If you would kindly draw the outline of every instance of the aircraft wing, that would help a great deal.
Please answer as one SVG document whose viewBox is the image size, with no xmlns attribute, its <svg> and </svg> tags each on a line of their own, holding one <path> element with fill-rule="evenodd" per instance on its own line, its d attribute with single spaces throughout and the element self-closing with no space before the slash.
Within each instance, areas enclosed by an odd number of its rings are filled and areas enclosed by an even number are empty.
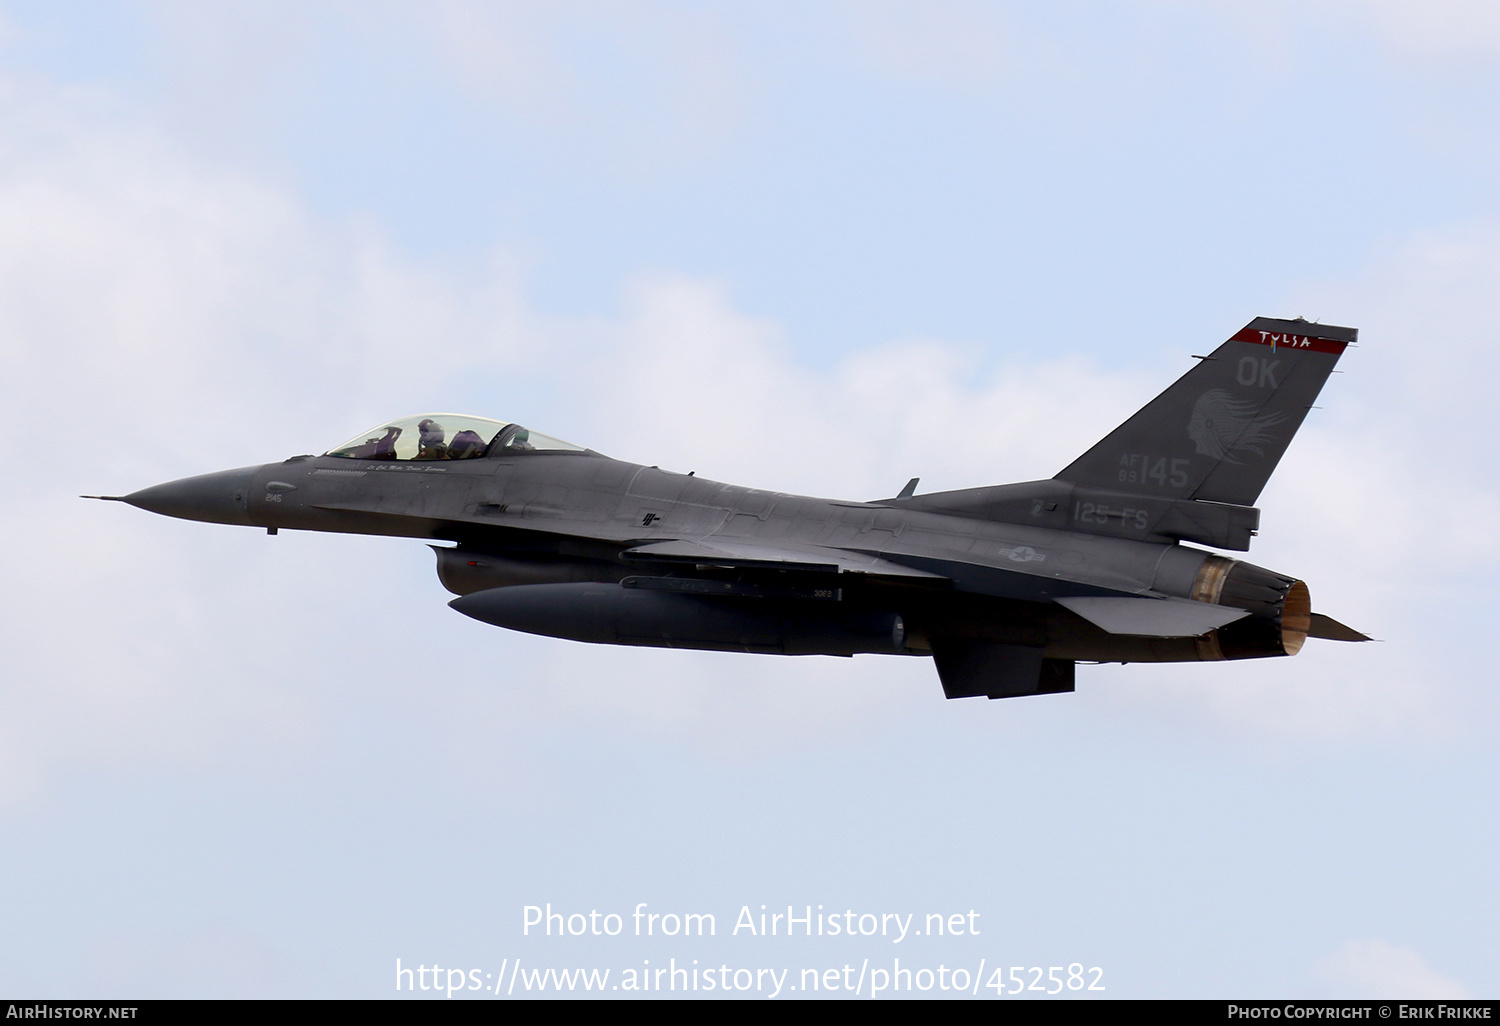
<svg viewBox="0 0 1500 1026">
<path fill-rule="evenodd" d="M 674 540 L 646 543 L 624 550 L 622 556 L 627 560 L 679 562 L 705 566 L 834 573 L 854 573 L 935 583 L 949 581 L 942 575 L 901 565 L 879 557 L 846 550 L 821 546 L 771 546 L 716 539 L 699 541 Z"/>
</svg>

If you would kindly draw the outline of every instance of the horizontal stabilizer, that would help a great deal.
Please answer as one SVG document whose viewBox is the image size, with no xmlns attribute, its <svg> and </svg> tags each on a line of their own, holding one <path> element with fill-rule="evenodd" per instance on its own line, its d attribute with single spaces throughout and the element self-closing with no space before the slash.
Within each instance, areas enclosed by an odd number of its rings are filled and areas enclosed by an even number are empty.
<svg viewBox="0 0 1500 1026">
<path fill-rule="evenodd" d="M 1312 613 L 1308 636 L 1328 640 L 1352 642 L 1361 642 L 1375 640 L 1368 636 L 1343 624 L 1324 614 Z"/>
<path fill-rule="evenodd" d="M 1102 597 L 1057 597 L 1056 602 L 1111 634 L 1156 637 L 1197 637 L 1248 615 L 1247 610 L 1182 599 L 1170 598 Z"/>
</svg>

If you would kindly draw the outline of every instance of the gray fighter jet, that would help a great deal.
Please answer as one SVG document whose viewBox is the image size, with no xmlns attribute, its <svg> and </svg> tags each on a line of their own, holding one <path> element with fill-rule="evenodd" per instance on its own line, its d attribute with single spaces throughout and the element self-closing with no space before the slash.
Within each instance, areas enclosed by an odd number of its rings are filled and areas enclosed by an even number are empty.
<svg viewBox="0 0 1500 1026">
<path fill-rule="evenodd" d="M 864 502 L 813 498 L 742 487 L 620 461 L 510 422 L 438 413 L 389 422 L 323 454 L 183 479 L 113 498 L 164 515 L 214 523 L 434 539 L 439 577 L 460 613 L 503 628 L 583 642 L 798 655 L 899 654 L 932 657 L 948 698 L 1017 696 L 1073 691 L 1076 663 L 1212 661 L 1297 654 L 1308 637 L 1364 642 L 1366 636 L 1314 611 L 1302 581 L 1197 546 L 1246 551 L 1260 523 L 1256 500 L 1345 348 L 1356 341 L 1356 329 L 1260 317 L 1205 357 L 1174 384 L 1052 479 L 919 495 L 914 478 L 892 498 Z"/>
</svg>

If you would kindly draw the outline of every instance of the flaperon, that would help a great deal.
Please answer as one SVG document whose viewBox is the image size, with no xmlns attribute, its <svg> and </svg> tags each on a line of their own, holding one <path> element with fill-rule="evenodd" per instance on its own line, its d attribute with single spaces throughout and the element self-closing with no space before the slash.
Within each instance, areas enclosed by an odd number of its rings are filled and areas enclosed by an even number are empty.
<svg viewBox="0 0 1500 1026">
<path fill-rule="evenodd" d="M 1154 400 L 1050 480 L 917 495 L 915 478 L 893 498 L 866 502 L 823 499 L 757 490 L 623 462 L 512 423 L 447 413 L 410 417 L 378 427 L 325 454 L 183 479 L 114 498 L 165 515 L 217 523 L 434 539 L 442 584 L 459 596 L 450 605 L 468 616 L 502 627 L 577 641 L 796 655 L 878 653 L 932 656 L 947 697 L 1000 697 L 1073 691 L 1076 662 L 1174 662 L 1293 655 L 1309 637 L 1360 642 L 1365 636 L 1311 610 L 1308 588 L 1297 579 L 1196 547 L 1246 551 L 1260 521 L 1254 503 L 1356 329 L 1260 317 L 1211 353 Z"/>
</svg>

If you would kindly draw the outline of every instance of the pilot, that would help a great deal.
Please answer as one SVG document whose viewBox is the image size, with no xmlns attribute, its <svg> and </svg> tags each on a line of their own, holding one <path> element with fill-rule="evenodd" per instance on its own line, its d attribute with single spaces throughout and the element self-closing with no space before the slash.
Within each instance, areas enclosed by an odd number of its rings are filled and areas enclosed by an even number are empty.
<svg viewBox="0 0 1500 1026">
<path fill-rule="evenodd" d="M 366 459 L 393 460 L 397 458 L 395 448 L 396 441 L 402 432 L 401 427 L 390 425 L 384 429 L 385 433 L 383 437 L 367 439 L 365 443 L 350 451 L 350 455 L 355 458 Z"/>
<path fill-rule="evenodd" d="M 429 418 L 421 421 L 418 426 L 419 432 L 419 448 L 415 459 L 449 459 L 448 448 L 444 445 L 445 435 L 443 428 L 433 420 Z"/>
<path fill-rule="evenodd" d="M 462 459 L 482 455 L 486 447 L 486 443 L 478 433 L 472 430 L 462 430 L 456 434 L 448 451 L 450 459 Z"/>
</svg>

